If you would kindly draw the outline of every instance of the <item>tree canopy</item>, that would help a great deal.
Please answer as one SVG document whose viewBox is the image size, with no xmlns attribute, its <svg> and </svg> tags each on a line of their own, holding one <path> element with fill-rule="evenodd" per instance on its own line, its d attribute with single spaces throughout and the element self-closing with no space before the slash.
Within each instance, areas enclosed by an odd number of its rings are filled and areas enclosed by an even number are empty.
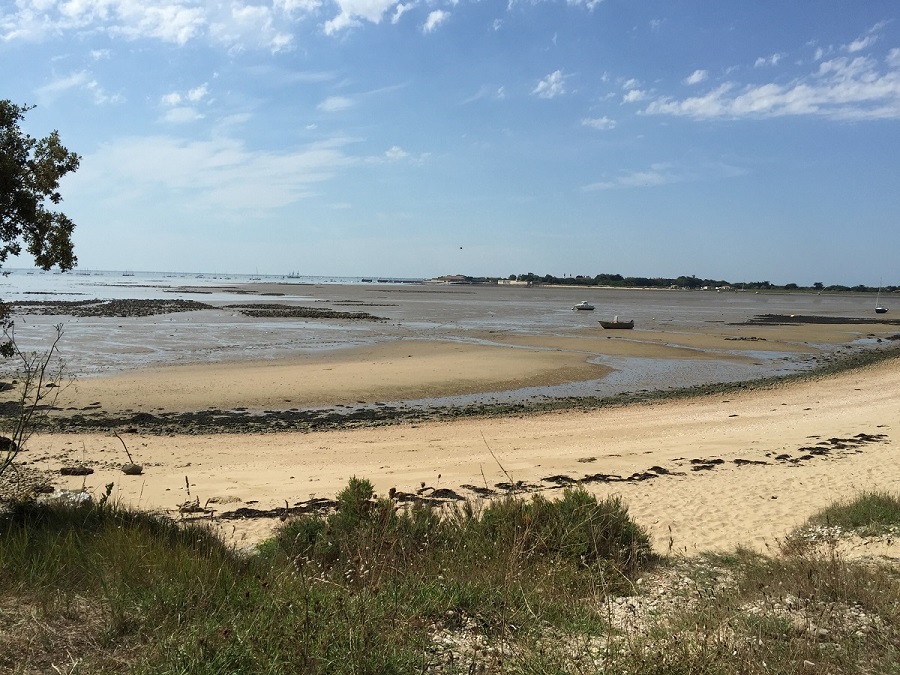
<svg viewBox="0 0 900 675">
<path fill-rule="evenodd" d="M 59 182 L 62 177 L 78 169 L 80 157 L 63 146 L 56 130 L 44 138 L 36 139 L 23 132 L 20 125 L 31 107 L 17 105 L 8 100 L 0 100 L 0 266 L 11 255 L 19 255 L 24 248 L 33 258 L 36 265 L 47 271 L 55 265 L 62 271 L 71 270 L 78 262 L 73 250 L 72 235 L 75 225 L 63 212 L 52 210 L 52 206 L 60 203 Z"/>
</svg>

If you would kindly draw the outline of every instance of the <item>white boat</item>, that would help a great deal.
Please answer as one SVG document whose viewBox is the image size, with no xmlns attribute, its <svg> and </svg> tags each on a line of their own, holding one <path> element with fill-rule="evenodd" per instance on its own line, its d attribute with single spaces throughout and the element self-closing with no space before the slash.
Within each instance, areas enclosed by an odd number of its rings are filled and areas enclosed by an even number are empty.
<svg viewBox="0 0 900 675">
<path fill-rule="evenodd" d="M 887 313 L 888 309 L 880 304 L 880 291 L 881 289 L 880 286 L 877 294 L 876 299 L 875 314 L 882 314 Z"/>
<path fill-rule="evenodd" d="M 574 310 L 586 310 L 590 311 L 595 309 L 595 307 L 586 301 L 581 301 L 571 308 Z"/>
</svg>

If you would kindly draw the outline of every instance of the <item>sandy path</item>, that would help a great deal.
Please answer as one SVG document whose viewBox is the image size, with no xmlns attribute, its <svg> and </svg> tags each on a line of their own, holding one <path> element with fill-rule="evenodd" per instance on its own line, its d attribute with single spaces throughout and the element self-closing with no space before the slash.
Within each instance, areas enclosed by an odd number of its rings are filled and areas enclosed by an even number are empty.
<svg viewBox="0 0 900 675">
<path fill-rule="evenodd" d="M 332 496 L 354 475 L 371 479 L 381 494 L 392 487 L 411 492 L 421 484 L 451 488 L 466 496 L 473 494 L 460 486 L 492 486 L 509 478 L 550 488 L 544 478 L 562 474 L 574 478 L 600 473 L 626 476 L 657 467 L 676 473 L 638 482 L 589 483 L 589 489 L 600 494 L 621 494 L 637 520 L 651 530 L 656 548 L 687 551 L 730 548 L 742 543 L 763 550 L 819 508 L 863 490 L 900 490 L 900 465 L 896 458 L 900 410 L 895 397 L 900 389 L 900 359 L 867 369 L 771 389 L 745 390 L 739 394 L 584 412 L 576 411 L 502 419 L 465 419 L 453 422 L 303 434 L 185 436 L 123 436 L 133 456 L 146 467 L 142 477 L 125 477 L 114 467 L 125 460 L 120 441 L 111 436 L 85 435 L 35 436 L 22 459 L 50 469 L 82 461 L 99 469 L 91 477 L 60 480 L 65 485 L 101 491 L 106 483 L 115 482 L 115 496 L 123 502 L 148 508 L 170 509 L 189 498 L 199 497 L 201 504 L 213 498 L 221 511 L 248 504 L 267 509 L 319 496 Z M 272 520 L 226 521 L 224 529 L 249 543 L 271 533 Z M 833 444 L 820 445 L 828 451 L 794 463 L 774 458 L 785 453 L 796 459 L 810 454 L 802 449 L 834 438 L 847 439 L 860 434 L 872 435 L 866 443 L 840 449 Z M 722 459 L 707 470 L 692 471 L 691 459 Z M 734 459 L 758 461 L 766 464 L 736 465 Z"/>
</svg>

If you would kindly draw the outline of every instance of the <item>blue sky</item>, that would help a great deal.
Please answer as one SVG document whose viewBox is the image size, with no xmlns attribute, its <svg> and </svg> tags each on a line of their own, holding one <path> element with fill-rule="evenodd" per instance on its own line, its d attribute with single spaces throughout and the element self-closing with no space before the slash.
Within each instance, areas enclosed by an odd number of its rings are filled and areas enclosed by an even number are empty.
<svg viewBox="0 0 900 675">
<path fill-rule="evenodd" d="M 35 106 L 24 126 L 33 137 L 58 129 L 66 146 L 82 155 L 81 169 L 63 182 L 63 209 L 76 223 L 76 250 L 81 268 L 365 276 L 402 276 L 614 273 L 671 277 L 686 274 L 730 280 L 869 285 L 900 284 L 900 5 L 894 0 L 775 1 L 619 0 L 544 1 L 390 0 L 0 0 L 0 97 Z"/>
</svg>

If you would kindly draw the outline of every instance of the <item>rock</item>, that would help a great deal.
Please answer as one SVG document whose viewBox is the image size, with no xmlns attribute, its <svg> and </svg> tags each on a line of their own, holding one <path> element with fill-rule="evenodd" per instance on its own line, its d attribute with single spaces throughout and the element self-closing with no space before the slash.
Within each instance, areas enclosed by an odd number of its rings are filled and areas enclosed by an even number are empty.
<svg viewBox="0 0 900 675">
<path fill-rule="evenodd" d="M 91 506 L 94 500 L 91 494 L 85 491 L 66 490 L 61 489 L 53 491 L 53 493 L 41 498 L 40 501 L 45 503 L 62 505 L 74 507 L 84 507 Z"/>
<path fill-rule="evenodd" d="M 92 468 L 81 465 L 76 465 L 78 466 L 63 467 L 59 470 L 61 475 L 70 476 L 85 476 L 95 473 Z"/>
<path fill-rule="evenodd" d="M 192 501 L 186 501 L 178 506 L 178 511 L 183 514 L 198 513 L 207 513 L 207 511 L 199 502 L 199 496 Z"/>
<path fill-rule="evenodd" d="M 143 470 L 143 466 L 138 464 L 132 463 L 127 463 L 122 466 L 122 472 L 127 475 L 141 475 Z"/>
</svg>

